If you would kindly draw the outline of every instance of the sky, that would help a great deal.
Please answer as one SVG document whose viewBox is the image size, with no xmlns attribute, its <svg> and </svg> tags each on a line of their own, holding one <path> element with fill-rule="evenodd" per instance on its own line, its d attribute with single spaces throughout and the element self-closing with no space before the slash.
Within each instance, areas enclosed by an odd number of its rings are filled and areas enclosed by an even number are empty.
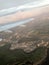
<svg viewBox="0 0 49 65">
<path fill-rule="evenodd" d="M 30 3 L 30 6 L 32 2 L 34 4 L 39 3 L 43 3 L 41 2 L 45 1 L 49 2 L 49 0 L 0 0 L 0 10 L 3 9 L 14 7 L 18 7 L 18 6 Z M 46 3 L 45 2 L 45 4 L 46 4 Z"/>
<path fill-rule="evenodd" d="M 0 9 L 9 8 L 9 7 L 15 7 L 16 6 L 16 7 L 20 5 L 22 5 L 28 3 L 28 2 L 33 2 L 37 0 L 0 0 Z M 38 0 L 37 1 L 38 1 Z"/>
<path fill-rule="evenodd" d="M 40 6 L 44 6 L 49 5 L 49 0 L 0 0 L 0 26 L 2 24 L 6 24 L 7 23 L 20 21 L 24 19 L 25 19 L 39 15 L 44 13 L 45 11 L 45 13 L 48 12 L 49 12 L 49 6 L 44 8 L 40 7 Z M 1 27 L 0 27 L 1 30 L 3 28 Z M 26 10 L 27 8 L 27 12 Z M 38 8 L 39 7 L 41 8 Z M 34 8 L 35 8 L 35 9 L 34 10 Z M 37 9 L 36 10 L 36 8 L 37 8 Z M 21 11 L 22 10 L 24 11 Z M 14 12 L 16 13 L 13 13 Z M 10 14 L 11 13 L 13 14 Z M 1 17 L 1 15 L 2 15 L 2 16 Z M 5 17 L 5 15 L 6 15 L 6 16 Z"/>
<path fill-rule="evenodd" d="M 0 9 L 2 9 L 12 7 L 16 6 L 16 7 L 20 5 L 22 5 L 28 2 L 30 2 L 30 0 L 4 0 L 0 0 Z M 34 0 L 31 0 L 32 1 Z"/>
<path fill-rule="evenodd" d="M 49 4 L 49 0 L 0 0 L 0 16 L 6 15 L 12 13 L 23 10 L 23 11 L 26 10 L 30 10 L 36 7 L 44 6 Z"/>
</svg>

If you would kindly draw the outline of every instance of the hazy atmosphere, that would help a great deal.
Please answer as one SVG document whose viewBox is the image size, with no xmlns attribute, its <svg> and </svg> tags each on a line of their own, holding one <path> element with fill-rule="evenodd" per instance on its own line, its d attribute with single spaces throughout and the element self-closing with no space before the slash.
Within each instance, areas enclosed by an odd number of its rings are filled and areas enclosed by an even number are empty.
<svg viewBox="0 0 49 65">
<path fill-rule="evenodd" d="M 0 65 L 49 65 L 49 0 L 0 0 Z"/>
<path fill-rule="evenodd" d="M 41 14 L 45 12 L 47 12 L 47 8 L 49 13 L 49 0 L 3 0 L 5 1 L 1 0 L 0 1 L 0 21 L 1 19 L 0 24 L 2 24 L 14 21 L 19 21 L 27 18 L 36 16 Z M 46 8 L 46 6 L 47 6 L 47 7 Z"/>
<path fill-rule="evenodd" d="M 26 4 L 32 2 L 30 3 L 36 2 L 34 3 L 39 2 L 45 1 L 43 0 L 0 0 L 0 9 L 8 8 L 15 7 Z"/>
</svg>

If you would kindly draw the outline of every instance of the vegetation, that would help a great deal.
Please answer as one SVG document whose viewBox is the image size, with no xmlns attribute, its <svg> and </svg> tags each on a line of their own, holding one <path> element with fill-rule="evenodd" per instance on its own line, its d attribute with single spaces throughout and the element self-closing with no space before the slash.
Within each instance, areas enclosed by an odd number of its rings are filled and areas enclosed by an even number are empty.
<svg viewBox="0 0 49 65">
<path fill-rule="evenodd" d="M 40 47 L 33 51 L 29 53 L 25 53 L 22 49 L 10 50 L 9 47 L 10 49 L 10 44 L 8 44 L 2 47 L 0 47 L 0 65 L 7 65 L 7 64 L 11 65 L 15 63 L 18 65 L 20 64 L 21 65 L 24 63 L 28 62 L 27 61 L 35 63 L 36 62 L 43 58 L 43 56 L 44 56 L 46 52 L 45 51 L 46 48 L 44 47 Z"/>
</svg>

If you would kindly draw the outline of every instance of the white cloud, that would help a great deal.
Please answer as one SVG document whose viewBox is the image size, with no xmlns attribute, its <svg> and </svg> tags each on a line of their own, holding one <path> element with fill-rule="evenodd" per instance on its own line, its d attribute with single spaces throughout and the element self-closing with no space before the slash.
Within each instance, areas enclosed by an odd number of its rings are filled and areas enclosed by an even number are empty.
<svg viewBox="0 0 49 65">
<path fill-rule="evenodd" d="M 49 4 L 49 0 L 44 0 L 42 1 L 36 1 L 32 2 L 22 5 L 21 5 L 17 7 L 13 7 L 6 9 L 4 9 L 0 10 L 0 15 L 4 15 L 18 11 L 22 10 L 31 9 L 37 7 L 43 6 Z"/>
</svg>

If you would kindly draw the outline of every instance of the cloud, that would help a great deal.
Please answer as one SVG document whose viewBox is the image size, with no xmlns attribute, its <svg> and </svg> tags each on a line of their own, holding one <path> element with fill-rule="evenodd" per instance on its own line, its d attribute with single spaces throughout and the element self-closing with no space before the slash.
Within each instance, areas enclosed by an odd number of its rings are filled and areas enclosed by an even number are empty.
<svg viewBox="0 0 49 65">
<path fill-rule="evenodd" d="M 0 17 L 2 14 L 2 16 L 7 14 L 19 11 L 29 9 L 27 10 L 32 9 L 33 9 L 33 8 L 42 6 L 47 5 L 49 4 L 49 0 L 45 0 L 41 1 L 36 1 L 24 4 L 25 5 L 21 5 L 17 7 L 13 7 L 6 9 L 4 9 L 0 10 Z"/>
</svg>

